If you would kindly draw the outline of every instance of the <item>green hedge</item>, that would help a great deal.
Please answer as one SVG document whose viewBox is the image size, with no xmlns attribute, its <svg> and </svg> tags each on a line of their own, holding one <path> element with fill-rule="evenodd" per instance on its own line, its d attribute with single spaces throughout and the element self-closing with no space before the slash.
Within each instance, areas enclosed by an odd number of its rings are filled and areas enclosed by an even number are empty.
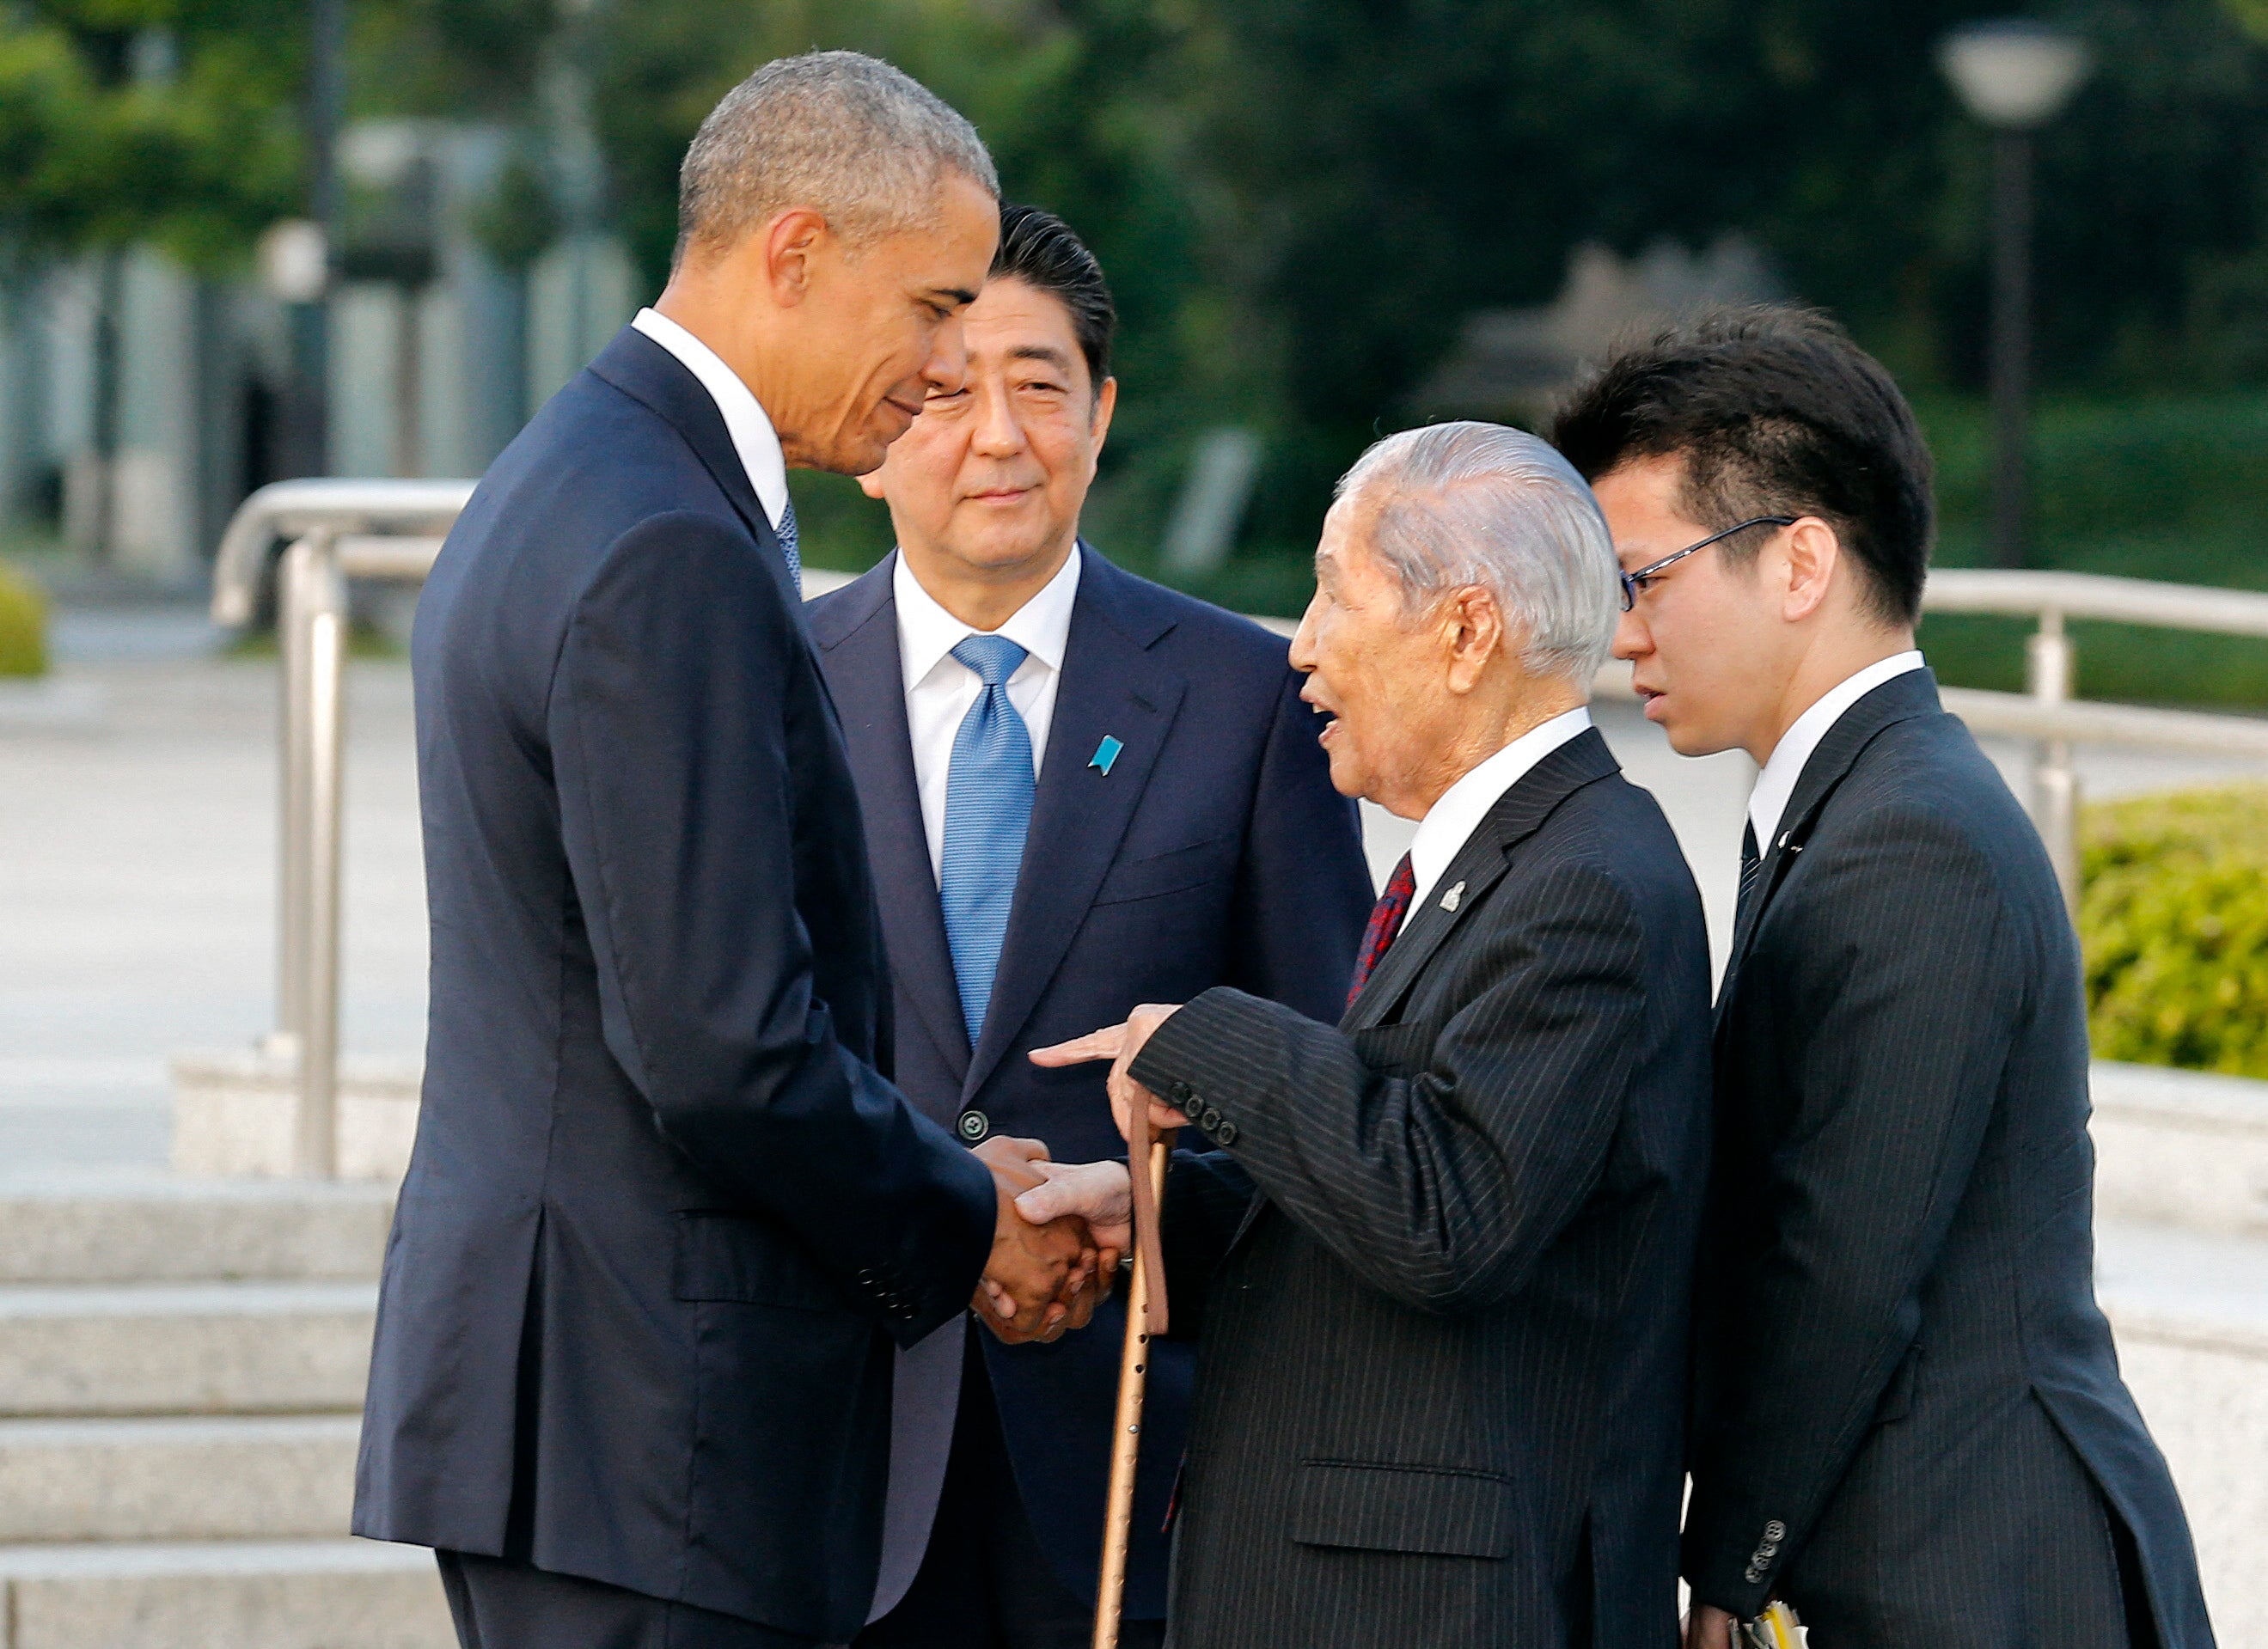
<svg viewBox="0 0 2268 1649">
<path fill-rule="evenodd" d="M 0 677 L 35 677 L 44 674 L 48 667 L 45 600 L 34 584 L 0 562 Z"/>
<path fill-rule="evenodd" d="M 2080 916 L 2094 1052 L 2103 1058 L 2268 1078 L 2268 784 L 2193 791 L 2090 806 L 2082 819 L 2083 892 Z"/>
</svg>

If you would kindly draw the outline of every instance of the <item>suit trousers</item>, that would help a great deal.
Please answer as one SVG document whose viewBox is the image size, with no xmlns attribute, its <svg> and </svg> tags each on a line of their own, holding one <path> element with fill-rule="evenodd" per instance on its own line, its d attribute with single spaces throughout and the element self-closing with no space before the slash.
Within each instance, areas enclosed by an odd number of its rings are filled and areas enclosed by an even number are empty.
<svg viewBox="0 0 2268 1649">
<path fill-rule="evenodd" d="M 1087 1649 L 1093 1641 L 1094 1607 L 1063 1581 L 1032 1531 L 1006 1449 L 976 1324 L 971 1322 L 953 1439 L 932 1530 L 920 1568 L 902 1601 L 854 1639 L 852 1649 Z M 1124 1649 L 1155 1649 L 1163 1642 L 1163 1621 L 1128 1621 L 1119 1639 Z"/>
<path fill-rule="evenodd" d="M 462 1649 L 818 1649 L 817 1641 L 716 1612 L 652 1597 L 593 1580 L 541 1571 L 524 1564 L 446 1550 L 437 1552 L 444 1587 Z"/>
</svg>

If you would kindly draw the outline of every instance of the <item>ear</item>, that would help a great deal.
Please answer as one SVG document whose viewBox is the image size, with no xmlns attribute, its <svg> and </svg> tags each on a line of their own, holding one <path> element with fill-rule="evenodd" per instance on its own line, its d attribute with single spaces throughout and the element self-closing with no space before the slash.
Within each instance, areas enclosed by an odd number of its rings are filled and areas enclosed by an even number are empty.
<svg viewBox="0 0 2268 1649">
<path fill-rule="evenodd" d="M 1781 600 L 1783 620 L 1791 622 L 1803 622 L 1821 609 L 1842 571 L 1843 548 L 1835 528 L 1816 517 L 1803 517 L 1784 533 L 1782 550 L 1787 575 Z"/>
<path fill-rule="evenodd" d="M 1104 379 L 1094 394 L 1091 416 L 1095 454 L 1099 455 L 1107 440 L 1115 412 L 1118 386 L 1115 376 Z"/>
<path fill-rule="evenodd" d="M 1462 695 L 1475 688 L 1506 639 L 1506 628 L 1501 610 L 1491 592 L 1477 586 L 1466 586 L 1454 592 L 1442 602 L 1438 622 L 1449 661 L 1448 686 L 1452 692 Z"/>
<path fill-rule="evenodd" d="M 776 305 L 784 308 L 799 305 L 809 294 L 814 254 L 832 239 L 832 232 L 822 214 L 807 208 L 791 208 L 779 212 L 754 232 L 751 238 L 761 261 L 761 273 Z"/>
</svg>

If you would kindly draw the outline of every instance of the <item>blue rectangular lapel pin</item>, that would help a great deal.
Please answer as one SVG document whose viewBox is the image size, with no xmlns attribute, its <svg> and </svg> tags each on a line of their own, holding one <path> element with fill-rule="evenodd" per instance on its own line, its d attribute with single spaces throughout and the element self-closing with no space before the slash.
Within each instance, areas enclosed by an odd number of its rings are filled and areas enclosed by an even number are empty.
<svg viewBox="0 0 2268 1649">
<path fill-rule="evenodd" d="M 1112 736 L 1106 735 L 1101 739 L 1089 763 L 1090 767 L 1097 769 L 1107 777 L 1123 747 L 1122 741 Z"/>
</svg>

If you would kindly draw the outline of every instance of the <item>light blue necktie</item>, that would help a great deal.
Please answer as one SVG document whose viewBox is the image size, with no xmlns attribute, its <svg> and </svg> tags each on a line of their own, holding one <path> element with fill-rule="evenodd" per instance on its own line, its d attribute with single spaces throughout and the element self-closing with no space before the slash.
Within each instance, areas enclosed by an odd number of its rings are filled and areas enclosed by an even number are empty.
<svg viewBox="0 0 2268 1649">
<path fill-rule="evenodd" d="M 780 548 L 799 597 L 803 590 L 802 566 L 799 555 L 799 534 L 792 499 L 784 502 L 776 532 Z"/>
<path fill-rule="evenodd" d="M 970 1044 L 976 1046 L 983 1023 L 1020 867 L 1036 786 L 1029 730 L 1009 699 L 1005 683 L 1027 656 L 1026 649 L 998 635 L 971 635 L 952 650 L 952 656 L 980 676 L 983 687 L 956 732 L 951 757 L 939 875 L 942 913 Z"/>
</svg>

